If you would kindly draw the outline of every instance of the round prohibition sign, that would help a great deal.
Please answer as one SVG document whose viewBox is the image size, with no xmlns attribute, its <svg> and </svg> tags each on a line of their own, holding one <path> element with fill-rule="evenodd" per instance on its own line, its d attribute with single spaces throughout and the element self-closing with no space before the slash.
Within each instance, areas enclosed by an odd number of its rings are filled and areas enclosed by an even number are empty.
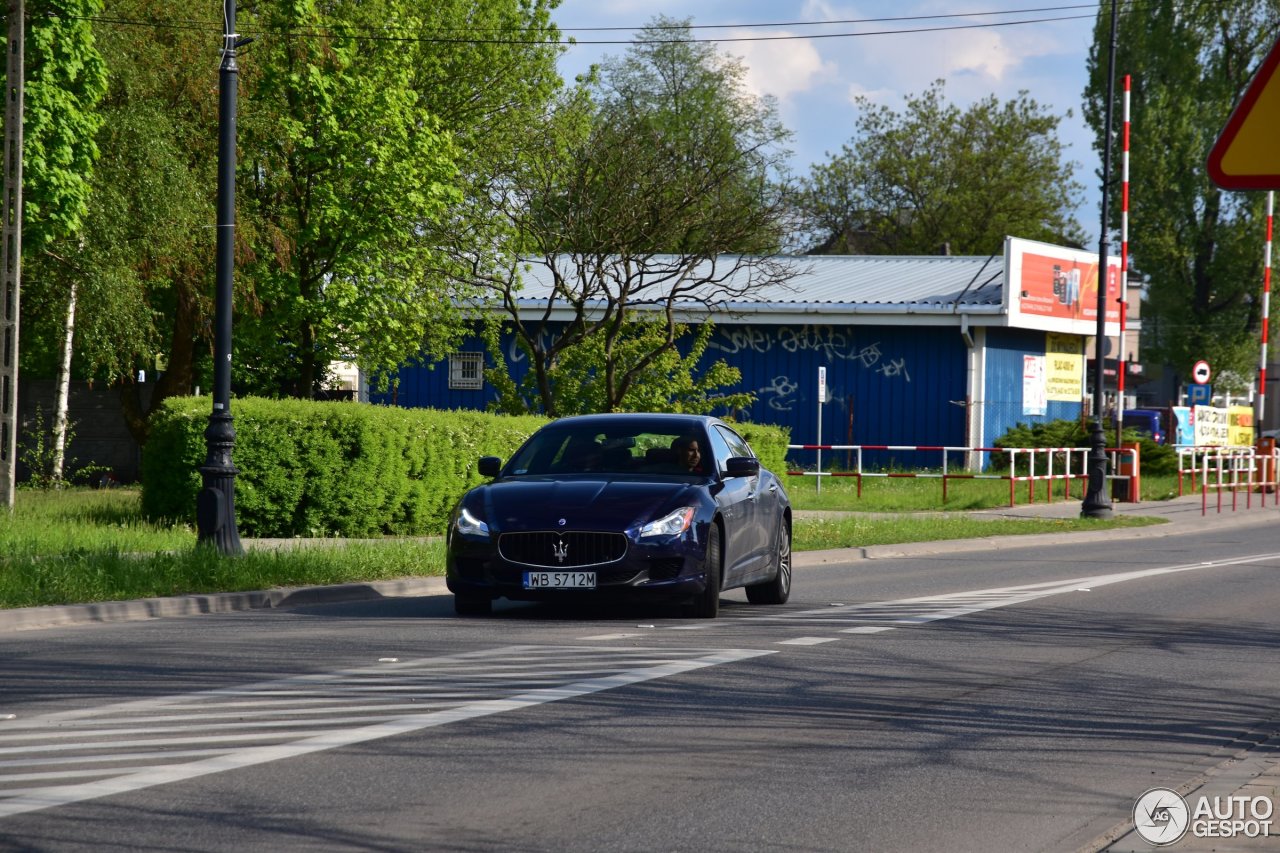
<svg viewBox="0 0 1280 853">
<path fill-rule="evenodd" d="M 1196 384 L 1206 384 L 1212 376 L 1210 365 L 1206 360 L 1198 360 L 1193 367 L 1192 377 Z"/>
</svg>

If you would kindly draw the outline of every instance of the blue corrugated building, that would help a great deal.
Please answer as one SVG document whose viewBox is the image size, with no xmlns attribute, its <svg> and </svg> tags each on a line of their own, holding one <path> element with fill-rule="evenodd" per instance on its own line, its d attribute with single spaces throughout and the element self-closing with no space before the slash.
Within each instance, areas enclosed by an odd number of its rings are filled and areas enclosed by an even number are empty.
<svg viewBox="0 0 1280 853">
<path fill-rule="evenodd" d="M 750 290 L 750 297 L 720 301 L 710 310 L 690 302 L 687 319 L 716 324 L 704 361 L 723 360 L 742 371 L 742 388 L 755 393 L 756 401 L 739 419 L 789 426 L 794 444 L 819 442 L 819 369 L 825 370 L 827 399 L 821 407 L 821 436 L 823 444 L 988 446 L 1014 424 L 1080 417 L 1085 393 L 1085 339 L 1096 325 L 1096 255 L 1010 238 L 1003 256 L 826 256 L 795 258 L 798 274 L 788 282 Z M 496 395 L 483 380 L 481 369 L 497 363 L 477 337 L 443 364 L 402 369 L 396 391 L 373 401 L 436 408 L 484 408 Z M 553 288 L 535 265 L 525 277 L 520 306 L 532 316 L 546 312 Z M 937 459 L 902 459 L 911 464 L 937 464 Z M 503 341 L 509 360 L 516 350 L 509 339 Z M 1092 291 L 1088 265 L 1093 260 Z"/>
</svg>

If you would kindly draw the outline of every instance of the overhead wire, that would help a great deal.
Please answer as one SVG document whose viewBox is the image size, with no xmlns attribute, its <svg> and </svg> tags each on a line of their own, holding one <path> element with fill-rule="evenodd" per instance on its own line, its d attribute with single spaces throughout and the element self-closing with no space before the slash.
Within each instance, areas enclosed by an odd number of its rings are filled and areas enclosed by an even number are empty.
<svg viewBox="0 0 1280 853">
<path fill-rule="evenodd" d="M 556 44 L 567 48 L 579 45 L 632 45 L 636 39 L 587 39 L 564 35 L 577 32 L 700 31 L 719 29 L 735 30 L 798 27 L 821 27 L 949 20 L 1092 9 L 1089 13 L 973 23 L 945 24 L 854 32 L 817 33 L 774 33 L 766 35 L 731 35 L 672 39 L 670 41 L 722 43 L 856 38 L 1001 28 L 1096 18 L 1098 6 L 1091 3 L 973 12 L 961 12 L 816 21 L 794 21 L 721 24 L 652 24 L 636 26 L 555 26 L 560 37 L 556 40 L 478 36 L 474 34 L 496 31 L 491 28 L 447 28 L 435 34 L 401 27 L 355 27 L 344 24 L 334 24 L 276 29 L 250 28 L 245 33 L 261 37 L 271 35 L 353 37 L 374 41 L 432 43 L 505 44 Z M 104 24 L 186 30 L 220 31 L 216 25 L 192 20 L 160 21 L 98 15 L 64 17 Z M 1127 14 L 1144 0 L 1121 0 Z M 664 43 L 664 38 L 646 39 L 650 43 Z"/>
</svg>

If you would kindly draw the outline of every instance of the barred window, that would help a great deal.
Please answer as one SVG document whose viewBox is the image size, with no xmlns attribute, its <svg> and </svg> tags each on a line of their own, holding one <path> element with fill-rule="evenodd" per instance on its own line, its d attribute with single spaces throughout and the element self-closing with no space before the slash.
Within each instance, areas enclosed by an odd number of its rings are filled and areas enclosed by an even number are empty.
<svg viewBox="0 0 1280 853">
<path fill-rule="evenodd" d="M 484 386 L 483 373 L 483 353 L 475 352 L 453 353 L 449 358 L 449 378 L 448 387 L 452 390 L 482 390 Z"/>
</svg>

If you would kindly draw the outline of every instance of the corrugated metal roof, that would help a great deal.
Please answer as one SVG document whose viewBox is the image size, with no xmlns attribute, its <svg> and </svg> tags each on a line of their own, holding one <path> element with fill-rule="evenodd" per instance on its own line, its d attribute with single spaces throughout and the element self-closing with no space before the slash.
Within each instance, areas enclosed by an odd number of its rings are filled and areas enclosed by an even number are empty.
<svg viewBox="0 0 1280 853">
<path fill-rule="evenodd" d="M 858 306 L 902 307 L 908 314 L 910 306 L 936 308 L 953 307 L 1001 306 L 1005 274 L 1003 255 L 987 256 L 797 256 L 772 259 L 795 267 L 797 274 L 784 284 L 765 284 L 751 289 L 749 298 L 731 298 L 726 301 L 732 310 L 749 311 L 767 306 L 840 310 L 856 310 Z M 545 300 L 552 291 L 552 275 L 545 265 L 535 265 L 523 273 L 522 300 Z M 750 283 L 750 267 L 740 269 L 727 281 L 735 290 Z M 733 256 L 721 259 L 722 266 L 737 261 Z"/>
</svg>

